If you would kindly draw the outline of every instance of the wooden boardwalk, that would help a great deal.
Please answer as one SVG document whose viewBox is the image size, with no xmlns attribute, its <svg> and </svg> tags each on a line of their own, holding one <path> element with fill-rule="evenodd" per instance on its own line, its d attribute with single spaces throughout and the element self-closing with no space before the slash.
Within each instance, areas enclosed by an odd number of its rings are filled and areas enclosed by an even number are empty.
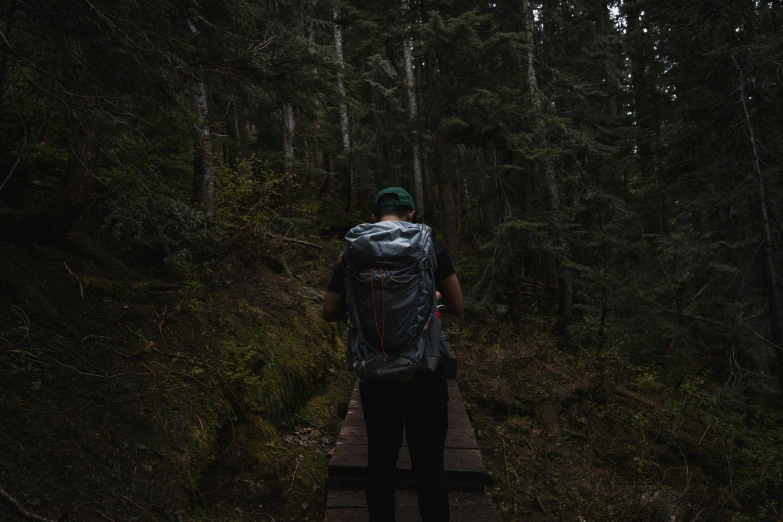
<svg viewBox="0 0 783 522">
<path fill-rule="evenodd" d="M 445 466 L 449 480 L 451 518 L 452 522 L 483 521 L 499 522 L 500 518 L 489 499 L 484 493 L 485 487 L 493 483 L 483 463 L 472 427 L 456 382 L 453 378 L 456 372 L 456 360 L 451 358 L 449 369 L 449 427 L 445 448 Z M 367 462 L 367 437 L 357 383 L 346 408 L 345 417 L 338 440 L 329 464 L 327 482 L 326 522 L 356 522 L 368 520 L 364 493 L 365 477 Z M 407 444 L 404 438 L 398 461 L 397 492 L 397 522 L 419 521 L 414 479 Z"/>
</svg>

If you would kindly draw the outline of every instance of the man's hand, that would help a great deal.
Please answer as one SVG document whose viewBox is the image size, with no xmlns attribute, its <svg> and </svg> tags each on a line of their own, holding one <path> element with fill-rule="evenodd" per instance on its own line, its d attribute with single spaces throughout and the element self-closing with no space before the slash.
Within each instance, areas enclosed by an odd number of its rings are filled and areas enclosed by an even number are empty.
<svg viewBox="0 0 783 522">
<path fill-rule="evenodd" d="M 340 321 L 344 319 L 345 313 L 345 297 L 339 293 L 333 292 L 327 292 L 325 298 L 323 305 L 322 317 L 325 321 L 330 322 Z"/>
</svg>

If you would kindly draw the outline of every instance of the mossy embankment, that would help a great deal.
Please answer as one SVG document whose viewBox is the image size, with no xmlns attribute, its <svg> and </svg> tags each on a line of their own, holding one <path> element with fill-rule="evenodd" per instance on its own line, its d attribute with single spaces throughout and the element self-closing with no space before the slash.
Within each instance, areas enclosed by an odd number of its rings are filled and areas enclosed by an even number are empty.
<svg viewBox="0 0 783 522">
<path fill-rule="evenodd" d="M 505 521 L 593 520 L 645 520 L 667 522 L 687 520 L 720 520 L 743 521 L 780 519 L 780 497 L 776 486 L 783 475 L 783 416 L 779 407 L 764 407 L 747 400 L 737 383 L 713 380 L 708 372 L 694 373 L 684 379 L 665 367 L 631 365 L 629 352 L 638 346 L 629 341 L 625 347 L 569 342 L 555 331 L 545 299 L 532 298 L 503 317 L 493 314 L 469 314 L 463 323 L 446 323 L 459 364 L 458 380 L 485 462 L 497 481 L 490 492 Z"/>
<path fill-rule="evenodd" d="M 318 519 L 322 502 L 326 459 L 338 425 L 336 402 L 350 391 L 352 377 L 341 369 L 344 349 L 338 332 L 320 320 L 320 293 L 339 242 L 322 250 L 267 238 L 254 243 L 251 250 L 195 254 L 189 263 L 156 279 L 129 265 L 86 235 L 78 235 L 66 247 L 0 245 L 0 380 L 4 385 L 0 401 L 0 486 L 30 511 L 57 520 L 159 520 L 206 521 Z M 15 513 L 9 504 L 0 502 L 0 520 L 13 519 Z"/>
</svg>

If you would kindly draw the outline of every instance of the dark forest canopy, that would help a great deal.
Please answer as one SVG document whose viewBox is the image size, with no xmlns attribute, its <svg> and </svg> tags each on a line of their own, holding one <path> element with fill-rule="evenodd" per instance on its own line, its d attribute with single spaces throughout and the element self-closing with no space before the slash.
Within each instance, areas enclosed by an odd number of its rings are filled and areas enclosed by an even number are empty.
<svg viewBox="0 0 783 522">
<path fill-rule="evenodd" d="M 779 1 L 584 0 L 479 2 L 463 0 L 276 0 L 1 0 L 0 19 L 0 241 L 62 244 L 86 218 L 100 225 L 104 239 L 121 251 L 185 257 L 208 236 L 243 226 L 247 233 L 280 234 L 313 201 L 341 211 L 332 226 L 349 226 L 367 215 L 373 193 L 394 184 L 411 191 L 424 221 L 435 227 L 469 283 L 468 296 L 473 310 L 518 310 L 530 296 L 551 304 L 562 350 L 588 350 L 612 359 L 617 354 L 660 376 L 669 388 L 698 381 L 706 396 L 717 397 L 729 386 L 746 408 L 779 408 L 783 376 L 783 326 L 780 315 L 783 236 L 783 4 Z M 759 485 L 759 507 L 775 498 L 780 518 L 780 495 Z"/>
</svg>

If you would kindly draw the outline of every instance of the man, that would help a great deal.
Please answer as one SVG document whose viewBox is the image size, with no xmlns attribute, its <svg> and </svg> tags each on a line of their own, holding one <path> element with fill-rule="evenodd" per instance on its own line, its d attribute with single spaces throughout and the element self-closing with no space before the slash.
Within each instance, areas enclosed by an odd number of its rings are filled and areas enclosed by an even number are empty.
<svg viewBox="0 0 783 522">
<path fill-rule="evenodd" d="M 449 520 L 447 480 L 444 468 L 444 447 L 448 424 L 448 384 L 443 362 L 427 365 L 421 361 L 419 368 L 412 370 L 409 380 L 389 380 L 357 371 L 365 365 L 354 364 L 360 381 L 359 387 L 368 438 L 367 503 L 371 521 L 394 521 L 396 465 L 405 429 L 415 477 L 421 516 L 424 522 Z M 346 291 L 346 273 L 363 273 L 365 278 L 369 277 L 372 299 L 367 299 L 365 292 L 362 303 L 352 303 L 373 317 L 375 332 L 366 333 L 383 352 L 383 360 L 390 361 L 384 347 L 384 339 L 391 337 L 385 326 L 394 324 L 394 317 L 387 317 L 386 302 L 378 303 L 400 277 L 384 277 L 383 267 L 355 266 L 351 247 L 342 254 L 333 272 L 323 307 L 323 316 L 326 321 L 344 320 L 346 311 L 346 295 L 353 299 L 363 298 L 361 292 Z M 379 192 L 373 203 L 373 221 L 393 228 L 398 225 L 403 231 L 415 227 L 429 232 L 429 227 L 421 225 L 407 225 L 415 222 L 415 207 L 411 196 L 404 189 L 393 187 Z M 427 236 L 427 244 L 434 248 L 434 280 L 438 298 L 445 304 L 449 313 L 461 315 L 463 308 L 462 292 L 451 260 L 440 242 Z M 440 320 L 431 315 L 426 329 L 439 339 Z M 379 251 L 391 251 L 392 247 L 382 246 Z M 355 230 L 373 225 L 360 225 Z M 415 284 L 411 293 L 421 285 Z"/>
</svg>

